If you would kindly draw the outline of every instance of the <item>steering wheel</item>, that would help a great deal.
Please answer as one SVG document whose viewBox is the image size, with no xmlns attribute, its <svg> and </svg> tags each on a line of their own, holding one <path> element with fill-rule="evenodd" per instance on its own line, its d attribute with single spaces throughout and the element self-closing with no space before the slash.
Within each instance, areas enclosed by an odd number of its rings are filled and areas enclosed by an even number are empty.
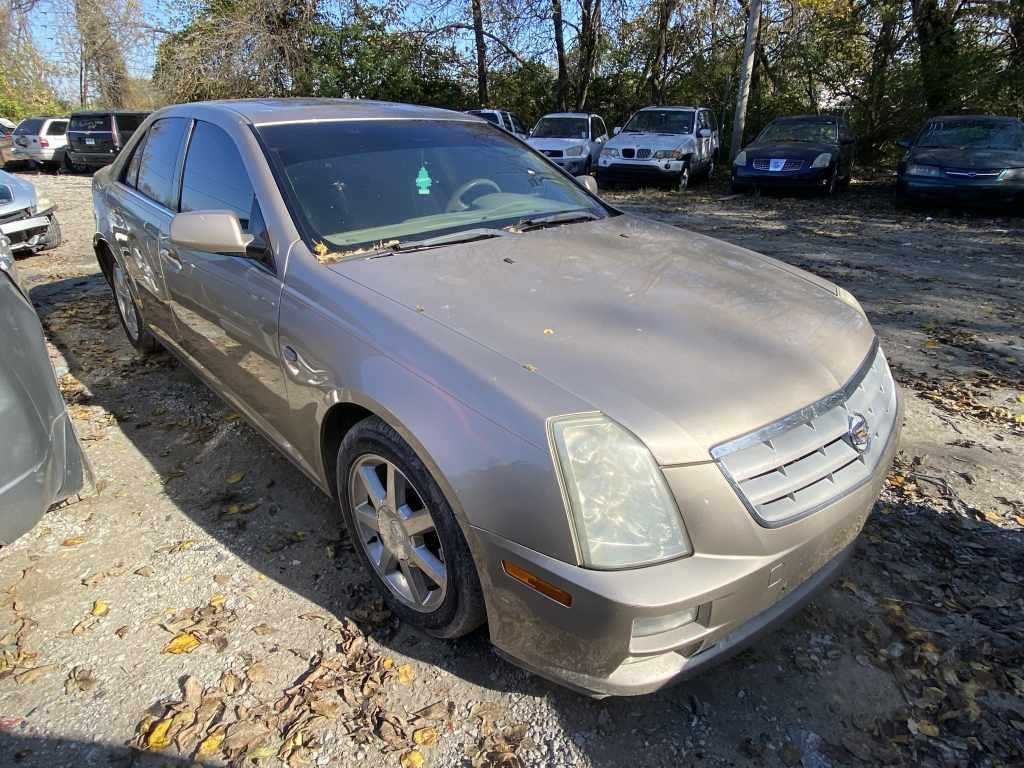
<svg viewBox="0 0 1024 768">
<path fill-rule="evenodd" d="M 479 186 L 493 188 L 493 190 L 500 193 L 502 189 L 492 180 L 487 178 L 479 177 L 470 180 L 458 187 L 452 195 L 446 207 L 446 212 L 466 211 L 471 206 L 467 204 L 460 198 L 469 190 Z"/>
</svg>

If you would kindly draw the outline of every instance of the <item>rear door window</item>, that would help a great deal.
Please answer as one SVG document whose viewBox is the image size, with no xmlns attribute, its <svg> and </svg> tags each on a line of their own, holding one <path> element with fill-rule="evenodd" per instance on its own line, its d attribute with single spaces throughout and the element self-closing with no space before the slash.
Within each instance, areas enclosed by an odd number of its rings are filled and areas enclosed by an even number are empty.
<svg viewBox="0 0 1024 768">
<path fill-rule="evenodd" d="M 38 135 L 43 126 L 44 120 L 40 119 L 26 119 L 21 122 L 14 131 L 14 135 L 18 136 L 25 135 Z"/>
<path fill-rule="evenodd" d="M 159 120 L 153 124 L 146 139 L 138 169 L 137 188 L 140 192 L 154 201 L 172 210 L 176 208 L 177 198 L 175 183 L 181 149 L 188 122 L 185 118 L 171 117 Z"/>
<path fill-rule="evenodd" d="M 190 140 L 184 167 L 180 207 L 182 211 L 205 210 L 231 210 L 240 218 L 243 229 L 247 227 L 254 197 L 254 191 L 243 161 L 233 140 L 220 127 L 201 121 L 197 121 Z"/>
<path fill-rule="evenodd" d="M 67 120 L 52 120 L 45 130 L 45 135 L 52 136 L 62 136 L 66 134 L 67 128 Z"/>
<path fill-rule="evenodd" d="M 68 130 L 75 131 L 109 132 L 111 129 L 111 115 L 78 115 L 71 118 Z"/>
</svg>

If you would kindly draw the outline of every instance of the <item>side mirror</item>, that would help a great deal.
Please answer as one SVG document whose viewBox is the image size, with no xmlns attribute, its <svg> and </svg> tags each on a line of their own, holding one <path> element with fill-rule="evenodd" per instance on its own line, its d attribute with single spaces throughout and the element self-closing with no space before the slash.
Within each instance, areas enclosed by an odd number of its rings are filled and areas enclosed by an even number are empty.
<svg viewBox="0 0 1024 768">
<path fill-rule="evenodd" d="M 613 128 L 613 136 L 619 134 L 621 130 L 621 126 L 617 126 Z"/>
<path fill-rule="evenodd" d="M 912 141 L 909 139 L 899 139 L 894 143 L 900 148 L 909 150 L 912 145 Z"/>
<path fill-rule="evenodd" d="M 180 212 L 172 220 L 170 226 L 170 242 L 179 247 L 192 250 L 235 255 L 246 255 L 248 245 L 254 240 L 253 236 L 242 232 L 239 220 L 235 213 L 224 210 Z"/>
<path fill-rule="evenodd" d="M 708 128 L 701 128 L 698 133 L 698 137 L 704 139 L 713 137 L 713 131 Z"/>
<path fill-rule="evenodd" d="M 598 192 L 598 185 L 596 179 L 591 175 L 581 175 L 574 178 L 590 192 L 596 195 Z"/>
</svg>

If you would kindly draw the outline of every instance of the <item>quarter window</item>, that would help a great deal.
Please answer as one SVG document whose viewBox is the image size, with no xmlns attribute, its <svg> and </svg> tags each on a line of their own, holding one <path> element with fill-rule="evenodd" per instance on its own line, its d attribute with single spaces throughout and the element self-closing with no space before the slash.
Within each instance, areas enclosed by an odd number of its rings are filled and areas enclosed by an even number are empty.
<svg viewBox="0 0 1024 768">
<path fill-rule="evenodd" d="M 233 141 L 220 127 L 197 120 L 189 145 L 184 169 L 180 207 L 182 211 L 220 209 L 227 209 L 236 213 L 245 229 L 252 207 L 254 192 L 243 161 Z"/>
<path fill-rule="evenodd" d="M 67 126 L 67 121 L 61 120 L 54 120 L 56 121 L 51 121 L 44 133 L 49 136 L 62 136 L 66 134 Z"/>
<path fill-rule="evenodd" d="M 170 117 L 156 121 L 149 132 L 139 165 L 137 187 L 140 192 L 161 205 L 171 209 L 176 208 L 176 199 L 175 180 L 181 148 L 187 125 L 187 119 L 178 117 Z"/>
<path fill-rule="evenodd" d="M 123 181 L 131 187 L 137 187 L 139 167 L 148 136 L 143 136 L 136 146 L 134 150 L 124 176 Z"/>
</svg>

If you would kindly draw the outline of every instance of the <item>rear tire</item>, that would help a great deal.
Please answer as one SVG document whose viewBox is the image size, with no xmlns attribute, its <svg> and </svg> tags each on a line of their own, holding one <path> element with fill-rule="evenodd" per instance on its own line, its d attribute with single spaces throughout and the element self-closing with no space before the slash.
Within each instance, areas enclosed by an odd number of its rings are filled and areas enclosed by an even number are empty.
<svg viewBox="0 0 1024 768">
<path fill-rule="evenodd" d="M 69 153 L 65 152 L 62 165 L 65 172 L 73 174 L 81 173 L 85 168 L 75 163 L 71 159 Z"/>
<path fill-rule="evenodd" d="M 370 417 L 356 424 L 346 435 L 338 451 L 335 472 L 338 499 L 354 549 L 388 606 L 401 620 L 438 638 L 456 638 L 472 631 L 486 621 L 483 594 L 472 555 L 449 504 L 435 480 L 411 448 L 394 429 L 377 417 Z M 430 569 L 422 570 L 415 563 L 415 552 L 429 547 L 435 568 L 443 571 L 443 586 L 425 578 Z M 394 524 L 396 507 L 420 522 L 417 533 Z M 370 494 L 365 480 L 367 468 L 379 480 L 381 493 Z M 418 599 L 425 587 L 441 594 Z M 394 478 L 399 477 L 401 491 L 396 491 Z M 410 588 L 409 575 L 419 587 Z M 370 561 L 371 551 L 377 562 Z"/>
<path fill-rule="evenodd" d="M 110 279 L 116 309 L 123 328 L 130 343 L 140 355 L 147 356 L 159 350 L 160 346 L 150 331 L 139 310 L 135 299 L 131 292 L 127 275 L 117 260 L 113 258 L 111 266 L 111 275 Z"/>
</svg>

